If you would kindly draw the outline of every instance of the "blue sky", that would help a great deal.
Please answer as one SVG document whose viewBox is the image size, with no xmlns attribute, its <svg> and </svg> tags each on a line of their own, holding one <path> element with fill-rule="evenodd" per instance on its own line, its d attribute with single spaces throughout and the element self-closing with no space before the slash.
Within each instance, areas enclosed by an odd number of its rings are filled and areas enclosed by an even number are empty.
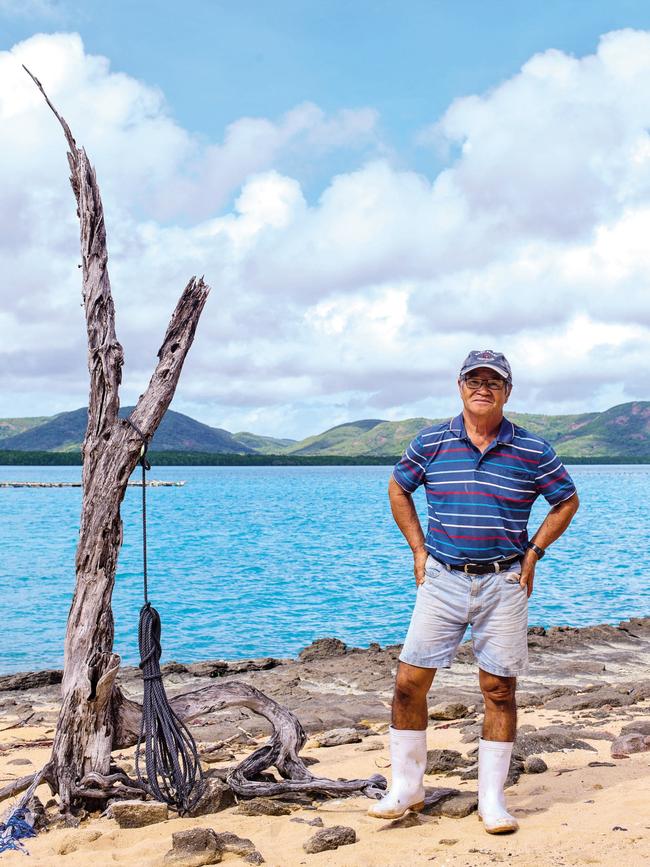
<svg viewBox="0 0 650 867">
<path fill-rule="evenodd" d="M 254 2 L 56 2 L 52 0 L 0 0 L 0 117 L 5 195 L 0 207 L 0 266 L 5 274 L 0 365 L 0 417 L 68 410 L 85 403 L 85 350 L 78 308 L 75 225 L 60 134 L 18 71 L 22 61 L 34 69 L 96 163 L 105 200 L 119 333 L 127 355 L 123 400 L 130 403 L 145 385 L 173 302 L 190 273 L 205 273 L 213 289 L 174 407 L 226 428 L 300 437 L 356 417 L 440 416 L 455 411 L 454 374 L 468 349 L 490 346 L 510 352 L 515 370 L 514 410 L 552 412 L 586 411 L 644 397 L 650 317 L 646 300 L 650 270 L 644 239 L 650 226 L 650 115 L 650 6 L 641 2 Z"/>
<path fill-rule="evenodd" d="M 484 91 L 514 74 L 531 55 L 553 47 L 577 56 L 593 51 L 601 34 L 626 27 L 650 28 L 650 5 L 640 0 L 548 0 L 542 4 L 517 0 L 446 0 L 265 0 L 192 0 L 181 5 L 167 0 L 92 0 L 61 2 L 0 0 L 0 19 L 5 47 L 38 32 L 74 31 L 81 34 L 87 52 L 109 57 L 113 68 L 160 87 L 176 120 L 183 126 L 212 138 L 220 137 L 225 126 L 244 115 L 276 116 L 305 101 L 313 101 L 325 110 L 372 105 L 379 113 L 386 140 L 404 163 L 427 173 L 439 169 L 437 156 L 414 142 L 420 128 L 438 117 L 456 97 Z M 323 179 L 331 166 L 319 166 Z M 22 12 L 2 13 L 3 8 Z"/>
</svg>

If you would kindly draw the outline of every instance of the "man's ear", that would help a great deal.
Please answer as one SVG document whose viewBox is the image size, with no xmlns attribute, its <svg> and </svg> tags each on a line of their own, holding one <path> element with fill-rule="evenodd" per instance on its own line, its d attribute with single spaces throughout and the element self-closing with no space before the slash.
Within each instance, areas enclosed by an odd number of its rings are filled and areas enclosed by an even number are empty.
<svg viewBox="0 0 650 867">
<path fill-rule="evenodd" d="M 512 384 L 507 384 L 506 387 L 506 396 L 503 404 L 507 403 L 512 391 Z"/>
</svg>

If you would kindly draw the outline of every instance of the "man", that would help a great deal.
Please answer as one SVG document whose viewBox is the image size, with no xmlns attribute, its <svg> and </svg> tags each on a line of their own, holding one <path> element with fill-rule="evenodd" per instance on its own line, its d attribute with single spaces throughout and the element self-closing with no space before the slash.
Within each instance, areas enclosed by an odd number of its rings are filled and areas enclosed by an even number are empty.
<svg viewBox="0 0 650 867">
<path fill-rule="evenodd" d="M 392 784 L 389 792 L 368 811 L 371 816 L 396 819 L 410 809 L 422 809 L 424 798 L 423 776 L 426 763 L 427 694 L 437 669 L 450 666 L 467 626 L 471 625 L 473 649 L 479 665 L 479 681 L 485 704 L 482 738 L 479 743 L 479 817 L 490 834 L 517 831 L 518 823 L 505 807 L 504 788 L 516 732 L 516 677 L 527 669 L 527 606 L 533 587 L 536 563 L 567 528 L 580 505 L 572 479 L 548 443 L 505 419 L 502 412 L 512 390 L 511 367 L 503 354 L 488 350 L 471 352 L 463 363 L 458 383 L 464 410 L 455 419 L 420 431 L 394 469 L 388 490 L 393 516 L 413 553 L 417 597 L 397 671 L 390 732 Z M 534 500 L 542 493 L 552 507 L 530 542 L 526 526 Z M 411 495 L 420 484 L 425 484 L 428 512 L 428 532 L 424 536 Z"/>
</svg>

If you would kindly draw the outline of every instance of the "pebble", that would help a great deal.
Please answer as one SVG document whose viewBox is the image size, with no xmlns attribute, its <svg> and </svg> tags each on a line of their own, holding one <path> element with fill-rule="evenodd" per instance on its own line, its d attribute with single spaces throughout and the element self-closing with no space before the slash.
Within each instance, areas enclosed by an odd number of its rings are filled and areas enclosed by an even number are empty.
<svg viewBox="0 0 650 867">
<path fill-rule="evenodd" d="M 309 854 L 314 854 L 323 851 L 337 849 L 339 846 L 352 844 L 357 842 L 356 833 L 353 828 L 342 826 L 331 826 L 333 827 L 323 829 L 317 832 L 303 844 L 304 851 Z"/>
<path fill-rule="evenodd" d="M 113 803 L 109 808 L 108 815 L 117 821 L 120 828 L 138 828 L 168 820 L 168 809 L 167 804 L 155 801 L 128 800 Z"/>
<path fill-rule="evenodd" d="M 542 773 L 548 770 L 548 767 L 546 763 L 541 757 L 535 756 L 529 756 L 524 763 L 524 772 L 528 774 L 537 774 Z"/>
<path fill-rule="evenodd" d="M 242 801 L 234 811 L 237 814 L 249 816 L 276 816 L 289 815 L 292 811 L 290 806 L 268 798 L 256 798 L 249 801 Z"/>
</svg>

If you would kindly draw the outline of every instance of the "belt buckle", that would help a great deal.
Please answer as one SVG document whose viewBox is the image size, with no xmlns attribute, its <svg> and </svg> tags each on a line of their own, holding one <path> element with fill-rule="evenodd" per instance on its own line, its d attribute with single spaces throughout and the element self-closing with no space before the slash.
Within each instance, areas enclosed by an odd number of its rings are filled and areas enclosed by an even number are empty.
<svg viewBox="0 0 650 867">
<path fill-rule="evenodd" d="M 500 565 L 498 561 L 495 561 L 493 564 L 495 573 L 499 573 L 501 570 Z"/>
<path fill-rule="evenodd" d="M 467 574 L 474 574 L 470 572 L 468 567 L 472 564 L 466 564 L 468 563 L 464 564 L 463 569 L 464 573 Z"/>
</svg>

